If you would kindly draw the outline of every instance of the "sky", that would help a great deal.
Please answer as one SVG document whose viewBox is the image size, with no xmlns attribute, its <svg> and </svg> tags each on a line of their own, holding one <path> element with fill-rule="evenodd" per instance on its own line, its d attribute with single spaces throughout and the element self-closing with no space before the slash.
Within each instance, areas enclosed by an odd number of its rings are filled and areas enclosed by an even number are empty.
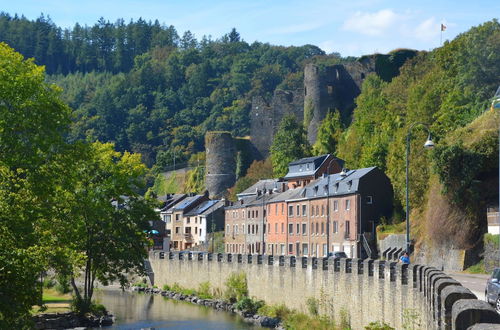
<svg viewBox="0 0 500 330">
<path fill-rule="evenodd" d="M 430 50 L 441 45 L 441 40 L 451 40 L 459 34 L 468 30 L 472 27 L 500 16 L 500 0 L 494 0 L 433 0 L 404 1 L 364 0 L 310 0 L 306 1 L 290 0 L 254 0 L 244 1 L 196 0 L 5 0 L 0 0 L 0 10 L 12 14 L 23 15 L 29 19 L 36 19 L 42 13 L 49 16 L 54 23 L 64 28 L 73 26 L 77 22 L 83 25 L 92 25 L 101 17 L 113 22 L 120 18 L 136 20 L 141 17 L 146 20 L 156 20 L 167 25 L 174 25 L 180 35 L 189 29 L 199 40 L 204 34 L 216 39 L 227 33 L 234 27 L 245 41 L 251 43 L 256 41 L 285 46 L 312 44 L 318 46 L 328 53 L 337 52 L 344 56 L 356 56 L 375 53 L 385 53 L 398 48 L 408 48 L 420 50 Z M 441 24 L 447 26 L 441 36 Z"/>
</svg>

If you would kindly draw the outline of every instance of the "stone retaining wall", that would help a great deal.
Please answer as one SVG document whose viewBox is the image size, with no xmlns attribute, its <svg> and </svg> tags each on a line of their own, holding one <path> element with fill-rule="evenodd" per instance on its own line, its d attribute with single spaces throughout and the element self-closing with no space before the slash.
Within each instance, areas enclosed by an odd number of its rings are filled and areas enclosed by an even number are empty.
<svg viewBox="0 0 500 330">
<path fill-rule="evenodd" d="M 263 300 L 269 304 L 284 304 L 290 308 L 306 311 L 306 300 L 312 296 L 320 301 L 324 313 L 331 313 L 337 321 L 347 312 L 353 329 L 361 329 L 373 321 L 383 321 L 398 329 L 408 326 L 415 328 L 430 329 L 465 329 L 477 323 L 500 323 L 500 316 L 485 302 L 477 300 L 474 294 L 444 273 L 434 268 L 421 265 L 405 265 L 378 260 L 345 259 L 333 258 L 300 258 L 280 256 L 254 255 L 163 252 L 152 252 L 149 257 L 154 276 L 154 284 L 160 286 L 177 283 L 183 287 L 197 289 L 200 283 L 209 281 L 213 288 L 224 289 L 226 280 L 232 272 L 246 272 L 250 296 Z"/>
</svg>

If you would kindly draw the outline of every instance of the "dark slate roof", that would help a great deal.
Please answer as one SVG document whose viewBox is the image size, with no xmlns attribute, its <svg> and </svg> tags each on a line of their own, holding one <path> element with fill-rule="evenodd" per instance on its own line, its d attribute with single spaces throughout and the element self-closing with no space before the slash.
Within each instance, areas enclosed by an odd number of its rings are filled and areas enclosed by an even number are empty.
<svg viewBox="0 0 500 330">
<path fill-rule="evenodd" d="M 323 155 L 312 157 L 303 158 L 289 163 L 289 165 L 296 165 L 310 163 L 314 163 L 315 167 L 317 167 L 322 164 L 325 159 L 327 158 L 328 154 L 324 154 L 326 155 Z"/>
<path fill-rule="evenodd" d="M 340 173 L 330 175 L 330 183 L 329 188 L 327 191 L 328 176 L 322 177 L 303 188 L 304 190 L 301 195 L 301 198 L 313 198 L 326 196 L 328 191 L 330 196 L 335 196 L 352 194 L 358 192 L 359 186 L 359 180 L 370 172 L 377 168 L 375 167 L 368 168 L 365 168 L 353 170 L 349 170 L 343 175 Z"/>
<path fill-rule="evenodd" d="M 178 211 L 183 210 L 190 206 L 190 205 L 198 200 L 204 196 L 202 195 L 196 195 L 194 196 L 188 197 L 183 200 L 174 206 L 173 209 L 174 211 Z"/>
<path fill-rule="evenodd" d="M 199 205 L 192 209 L 192 210 L 185 214 L 185 216 L 191 216 L 202 215 L 208 211 L 210 211 L 211 208 L 220 202 L 220 200 L 210 200 L 203 202 Z"/>
<path fill-rule="evenodd" d="M 159 200 L 165 199 L 165 203 L 163 207 L 161 209 L 162 212 L 166 211 L 174 206 L 187 196 L 186 194 L 174 194 L 172 195 L 167 195 L 158 197 Z"/>
<path fill-rule="evenodd" d="M 289 170 L 284 178 L 287 179 L 302 177 L 314 176 L 323 163 L 327 160 L 330 154 L 326 154 L 320 156 L 304 158 L 298 160 L 293 162 L 289 163 Z M 342 168 L 344 164 L 344 161 L 336 157 L 332 157 L 329 159 L 335 159 L 339 163 Z"/>
<path fill-rule="evenodd" d="M 289 200 L 302 199 L 301 195 L 305 188 L 298 188 L 294 189 L 290 189 L 277 195 L 269 200 L 269 203 L 280 202 L 287 201 L 285 200 Z"/>
<path fill-rule="evenodd" d="M 250 187 L 243 191 L 237 194 L 238 197 L 241 197 L 251 195 L 255 195 L 257 190 L 261 190 L 261 191 L 265 189 L 268 190 L 272 190 L 277 189 L 279 193 L 280 191 L 281 193 L 281 184 L 277 184 L 279 179 L 263 179 L 265 180 L 260 180 L 256 183 Z"/>
</svg>

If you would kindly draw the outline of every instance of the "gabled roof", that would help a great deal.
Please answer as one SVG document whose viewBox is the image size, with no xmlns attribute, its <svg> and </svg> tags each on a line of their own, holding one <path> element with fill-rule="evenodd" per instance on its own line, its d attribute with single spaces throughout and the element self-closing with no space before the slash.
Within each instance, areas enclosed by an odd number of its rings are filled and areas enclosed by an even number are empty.
<svg viewBox="0 0 500 330">
<path fill-rule="evenodd" d="M 323 164 L 330 159 L 335 159 L 339 163 L 340 167 L 343 167 L 344 161 L 340 159 L 329 154 L 319 155 L 321 156 L 303 158 L 289 163 L 289 170 L 284 179 L 291 179 L 295 178 L 304 177 L 315 176 L 318 171 Z"/>
<path fill-rule="evenodd" d="M 237 194 L 238 197 L 241 198 L 245 196 L 253 195 L 257 195 L 257 190 L 263 191 L 264 189 L 269 190 L 276 190 L 279 192 L 283 191 L 282 190 L 282 186 L 283 185 L 279 184 L 278 185 L 279 179 L 262 179 L 264 180 L 259 180 L 259 181 L 243 191 Z"/>
<path fill-rule="evenodd" d="M 175 211 L 180 211 L 184 210 L 200 199 L 204 197 L 203 195 L 197 195 L 193 196 L 187 197 L 179 203 L 174 206 L 173 209 Z"/>
<path fill-rule="evenodd" d="M 290 189 L 277 195 L 269 200 L 268 202 L 270 203 L 281 202 L 288 200 L 300 199 L 303 192 L 305 188 L 296 188 L 294 189 Z"/>
<path fill-rule="evenodd" d="M 219 208 L 215 206 L 220 206 L 220 204 L 224 204 L 219 200 L 210 200 L 203 202 L 199 205 L 192 209 L 192 210 L 185 214 L 185 216 L 192 216 L 203 215 L 207 213 L 211 213 L 214 209 Z"/>
<path fill-rule="evenodd" d="M 165 205 L 161 208 L 161 212 L 164 212 L 170 209 L 182 200 L 188 196 L 187 194 L 175 194 L 171 195 L 166 195 L 158 197 L 158 200 L 163 201 L 164 201 Z"/>
<path fill-rule="evenodd" d="M 339 173 L 333 174 L 329 176 L 329 188 L 327 188 L 328 184 L 328 176 L 322 177 L 303 188 L 305 189 L 304 198 L 326 197 L 328 192 L 330 196 L 335 196 L 352 194 L 358 192 L 359 188 L 359 180 L 377 167 L 371 167 L 369 168 L 365 168 L 353 170 L 348 170 L 345 174 Z"/>
</svg>

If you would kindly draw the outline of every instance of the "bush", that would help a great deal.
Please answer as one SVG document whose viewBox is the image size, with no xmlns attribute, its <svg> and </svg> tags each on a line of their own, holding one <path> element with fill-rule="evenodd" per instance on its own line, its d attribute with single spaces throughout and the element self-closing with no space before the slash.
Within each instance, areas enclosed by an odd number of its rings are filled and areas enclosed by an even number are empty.
<svg viewBox="0 0 500 330">
<path fill-rule="evenodd" d="M 256 314 L 259 309 L 264 306 L 264 301 L 260 300 L 255 300 L 251 298 L 247 297 L 244 297 L 237 302 L 235 307 L 239 310 L 245 312 L 253 314 Z"/>
<path fill-rule="evenodd" d="M 167 284 L 166 283 L 163 287 L 163 290 L 166 291 L 171 291 L 171 287 Z"/>
<path fill-rule="evenodd" d="M 232 273 L 228 278 L 225 283 L 226 286 L 225 297 L 229 302 L 233 303 L 238 301 L 245 297 L 248 297 L 248 290 L 246 274 L 242 272 L 240 273 Z"/>
<path fill-rule="evenodd" d="M 306 301 L 307 308 L 309 313 L 314 316 L 317 316 L 319 313 L 319 300 L 313 297 L 309 297 Z"/>
<path fill-rule="evenodd" d="M 294 313 L 290 309 L 283 304 L 279 304 L 281 305 L 263 305 L 260 309 L 259 307 L 258 314 L 261 315 L 267 316 L 269 317 L 278 318 L 282 320 L 286 318 L 292 313 Z"/>
<path fill-rule="evenodd" d="M 72 290 L 71 289 L 69 281 L 69 277 L 64 275 L 58 275 L 57 280 L 57 285 L 55 286 L 55 290 L 59 293 L 64 294 L 68 293 Z"/>
<path fill-rule="evenodd" d="M 148 287 L 146 283 L 140 282 L 135 282 L 133 285 L 133 286 L 138 287 L 146 288 Z"/>
<path fill-rule="evenodd" d="M 43 287 L 48 289 L 54 287 L 56 284 L 55 280 L 51 277 L 46 277 L 43 281 Z"/>
<path fill-rule="evenodd" d="M 208 282 L 204 282 L 200 283 L 198 291 L 198 296 L 202 299 L 210 299 L 214 297 L 210 294 L 210 282 L 206 281 Z"/>
<path fill-rule="evenodd" d="M 372 322 L 368 324 L 368 325 L 363 328 L 366 330 L 392 330 L 396 329 L 392 327 L 388 324 L 384 322 L 378 321 L 376 322 Z"/>
<path fill-rule="evenodd" d="M 326 330 L 337 329 L 334 322 L 330 318 L 324 317 L 312 317 L 304 313 L 292 313 L 286 317 L 283 322 L 285 329 L 309 329 Z"/>
<path fill-rule="evenodd" d="M 90 307 L 90 312 L 98 316 L 102 316 L 107 315 L 107 311 L 104 305 L 100 304 L 98 304 L 92 303 Z"/>
</svg>

